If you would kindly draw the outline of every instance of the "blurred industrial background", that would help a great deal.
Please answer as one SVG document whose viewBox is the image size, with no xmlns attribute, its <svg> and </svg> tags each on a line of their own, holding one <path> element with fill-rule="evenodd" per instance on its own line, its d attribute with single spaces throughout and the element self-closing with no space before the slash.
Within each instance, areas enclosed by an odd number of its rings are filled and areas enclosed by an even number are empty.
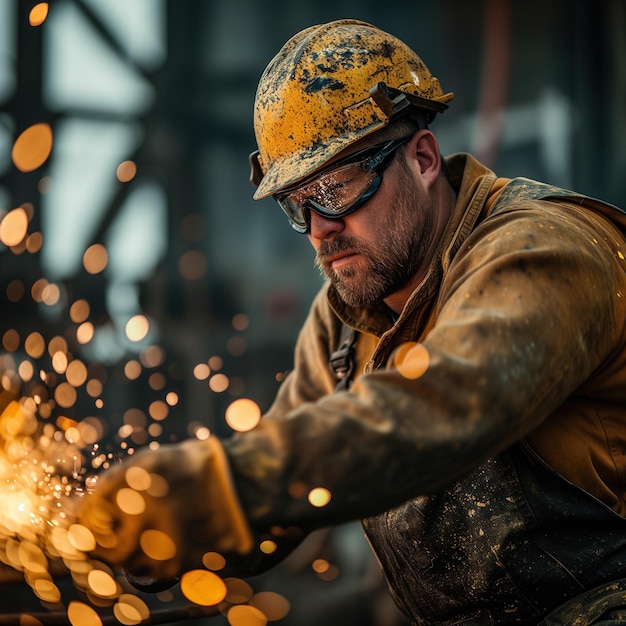
<svg viewBox="0 0 626 626">
<path fill-rule="evenodd" d="M 626 8 L 625 0 L 421 0 L 388 4 L 372 0 L 51 0 L 0 0 L 0 220 L 19 207 L 28 219 L 27 232 L 19 240 L 3 239 L 0 248 L 0 333 L 5 351 L 35 362 L 44 355 L 28 347 L 27 339 L 39 335 L 45 345 L 62 336 L 73 356 L 85 363 L 88 375 L 69 400 L 56 399 L 65 416 L 78 421 L 92 416 L 100 423 L 102 439 L 116 449 L 152 445 L 196 435 L 200 428 L 228 436 L 224 410 L 234 398 L 248 397 L 266 409 L 291 361 L 294 339 L 321 282 L 307 239 L 294 233 L 272 200 L 252 202 L 247 156 L 255 147 L 251 121 L 256 84 L 266 64 L 291 35 L 309 25 L 349 16 L 371 22 L 411 44 L 455 100 L 433 126 L 444 152 L 471 151 L 502 176 L 525 176 L 577 190 L 622 205 L 626 204 Z M 396 618 L 383 601 L 371 611 L 362 600 L 370 567 L 353 533 L 339 531 L 322 549 L 334 575 L 312 571 L 306 549 L 287 575 L 275 574 L 270 584 L 290 601 L 293 610 L 279 624 L 329 623 L 391 626 Z M 134 338 L 126 326 L 131 318 L 148 320 L 148 333 Z M 341 544 L 334 554 L 328 551 L 331 542 Z M 311 562 L 322 548 L 313 546 Z"/>
</svg>

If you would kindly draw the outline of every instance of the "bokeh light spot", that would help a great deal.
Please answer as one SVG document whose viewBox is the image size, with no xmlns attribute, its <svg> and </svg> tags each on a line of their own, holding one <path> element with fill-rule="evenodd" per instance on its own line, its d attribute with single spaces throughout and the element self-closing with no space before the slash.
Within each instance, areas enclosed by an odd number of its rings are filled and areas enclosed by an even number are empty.
<svg viewBox="0 0 626 626">
<path fill-rule="evenodd" d="M 142 371 L 142 367 L 139 361 L 133 359 L 127 362 L 124 367 L 124 374 L 128 380 L 136 380 L 140 376 Z"/>
<path fill-rule="evenodd" d="M 86 344 L 90 342 L 94 337 L 95 331 L 94 325 L 90 322 L 85 322 L 80 324 L 76 331 L 76 338 L 79 344 Z"/>
<path fill-rule="evenodd" d="M 88 528 L 80 524 L 71 524 L 68 530 L 68 540 L 71 545 L 78 550 L 85 552 L 89 552 L 95 549 L 96 545 L 95 537 Z"/>
<path fill-rule="evenodd" d="M 79 360 L 74 360 L 69 363 L 65 373 L 67 382 L 74 387 L 79 387 L 84 384 L 87 378 L 87 368 L 83 362 Z"/>
<path fill-rule="evenodd" d="M 92 592 L 98 596 L 104 598 L 114 598 L 118 593 L 118 585 L 114 578 L 106 571 L 99 569 L 92 569 L 87 576 L 87 583 Z"/>
<path fill-rule="evenodd" d="M 119 622 L 125 626 L 135 626 L 140 624 L 143 620 L 138 610 L 131 604 L 124 602 L 121 603 L 117 602 L 113 608 L 113 614 Z"/>
<path fill-rule="evenodd" d="M 269 621 L 277 621 L 284 618 L 289 613 L 290 607 L 289 601 L 284 597 L 277 593 L 269 591 L 264 591 L 255 594 L 249 604 L 262 612 Z"/>
<path fill-rule="evenodd" d="M 41 548 L 28 541 L 23 541 L 19 543 L 18 556 L 20 562 L 25 569 L 31 572 L 43 574 L 48 572 L 48 561 Z M 18 507 L 24 505 L 18 505 Z"/>
<path fill-rule="evenodd" d="M 311 490 L 308 495 L 308 500 L 310 504 L 316 507 L 322 507 L 327 506 L 331 499 L 331 495 L 330 491 L 322 487 L 318 487 Z"/>
<path fill-rule="evenodd" d="M 199 363 L 194 367 L 193 372 L 194 377 L 198 380 L 206 380 L 210 375 L 211 371 L 207 363 Z"/>
<path fill-rule="evenodd" d="M 335 565 L 329 565 L 328 569 L 325 572 L 318 574 L 319 578 L 325 581 L 332 581 L 336 579 L 339 575 L 339 568 Z"/>
<path fill-rule="evenodd" d="M 128 320 L 125 330 L 127 338 L 131 341 L 138 342 L 144 339 L 147 335 L 149 331 L 149 321 L 144 315 L 136 315 Z"/>
<path fill-rule="evenodd" d="M 53 283 L 48 283 L 42 290 L 41 297 L 41 301 L 48 306 L 54 306 L 60 301 L 61 297 L 61 290 L 58 285 Z"/>
<path fill-rule="evenodd" d="M 45 350 L 45 342 L 43 336 L 38 332 L 33 332 L 26 338 L 24 346 L 27 354 L 32 358 L 36 359 L 40 358 L 43 354 Z"/>
<path fill-rule="evenodd" d="M 54 398 L 58 405 L 64 408 L 72 407 L 76 402 L 77 396 L 76 389 L 68 383 L 64 382 L 59 384 L 54 390 Z"/>
<path fill-rule="evenodd" d="M 45 602 L 52 603 L 58 603 L 61 599 L 61 594 L 59 588 L 50 580 L 43 578 L 35 580 L 32 588 L 37 596 L 38 597 Z"/>
<path fill-rule="evenodd" d="M 26 250 L 30 253 L 35 254 L 40 251 L 43 245 L 43 234 L 39 232 L 35 232 L 28 235 L 25 241 Z"/>
<path fill-rule="evenodd" d="M 89 303 L 85 300 L 81 299 L 74 302 L 71 306 L 69 310 L 69 315 L 71 320 L 75 323 L 81 323 L 85 321 L 88 317 L 90 312 L 90 307 Z"/>
<path fill-rule="evenodd" d="M 16 351 L 19 347 L 20 339 L 18 332 L 14 329 L 8 329 L 4 334 L 2 338 L 2 345 L 4 349 L 10 352 Z"/>
<path fill-rule="evenodd" d="M 29 24 L 34 27 L 39 26 L 46 20 L 48 13 L 48 2 L 42 2 L 35 5 L 31 10 L 29 14 Z"/>
<path fill-rule="evenodd" d="M 50 340 L 48 344 L 48 352 L 52 357 L 57 353 L 66 353 L 68 350 L 68 346 L 67 342 L 65 338 L 57 335 Z"/>
<path fill-rule="evenodd" d="M 137 491 L 145 491 L 149 489 L 152 483 L 152 479 L 150 473 L 142 467 L 134 466 L 128 468 L 125 473 L 125 479 L 128 485 L 133 489 Z"/>
<path fill-rule="evenodd" d="M 239 331 L 243 331 L 248 327 L 249 323 L 249 319 L 247 315 L 243 313 L 240 313 L 235 315 L 232 319 L 232 325 L 235 330 Z"/>
<path fill-rule="evenodd" d="M 59 351 L 55 353 L 52 357 L 52 366 L 55 372 L 59 374 L 63 374 L 67 368 L 68 361 L 66 352 Z"/>
<path fill-rule="evenodd" d="M 160 421 L 164 420 L 168 417 L 169 413 L 169 407 L 165 402 L 161 401 L 154 401 L 150 404 L 148 412 L 151 418 L 156 421 Z"/>
<path fill-rule="evenodd" d="M 167 385 L 167 379 L 163 374 L 154 372 L 156 373 L 151 374 L 148 381 L 150 388 L 156 391 L 161 390 Z"/>
<path fill-rule="evenodd" d="M 182 277 L 186 280 L 196 280 L 204 276 L 207 270 L 207 263 L 205 255 L 199 251 L 192 250 L 187 252 L 182 255 L 179 261 L 179 271 Z"/>
<path fill-rule="evenodd" d="M 94 275 L 103 271 L 106 267 L 108 263 L 108 254 L 106 248 L 101 244 L 92 244 L 85 252 L 83 256 L 83 266 L 88 273 Z"/>
<path fill-rule="evenodd" d="M 246 581 L 240 578 L 231 577 L 225 580 L 228 590 L 226 601 L 232 604 L 240 604 L 247 603 L 253 597 L 254 593 L 250 584 Z"/>
<path fill-rule="evenodd" d="M 245 398 L 241 398 L 232 402 L 227 408 L 225 412 L 225 418 L 227 423 L 233 430 L 241 432 L 249 431 L 259 423 L 261 416 L 261 410 L 258 404 L 253 400 Z"/>
<path fill-rule="evenodd" d="M 430 356 L 425 346 L 420 343 L 409 342 L 400 347 L 394 356 L 394 363 L 400 374 L 407 379 L 416 379 L 422 376 L 428 369 L 430 362 Z"/>
<path fill-rule="evenodd" d="M 91 397 L 96 398 L 101 395 L 103 390 L 103 386 L 102 382 L 96 379 L 92 379 L 87 382 L 86 387 L 86 391 Z"/>
<path fill-rule="evenodd" d="M 203 565 L 209 570 L 218 571 L 224 568 L 226 564 L 226 559 L 220 554 L 216 552 L 208 552 L 203 555 L 202 560 Z"/>
<path fill-rule="evenodd" d="M 136 176 L 137 170 L 137 166 L 134 162 L 130 160 L 126 160 L 119 164 L 116 171 L 116 175 L 119 181 L 125 183 L 130 181 Z"/>
<path fill-rule="evenodd" d="M 264 614 L 259 609 L 252 606 L 244 605 L 239 605 L 229 608 L 227 615 L 227 619 L 230 626 L 265 626 L 268 620 Z"/>
<path fill-rule="evenodd" d="M 16 168 L 23 172 L 30 172 L 41 166 L 48 158 L 52 149 L 53 139 L 52 131 L 49 125 L 44 123 L 39 123 L 31 126 L 25 130 L 19 135 L 14 144 L 12 150 L 12 156 L 13 162 Z"/>
<path fill-rule="evenodd" d="M 146 490 L 149 495 L 156 498 L 163 497 L 169 492 L 169 484 L 166 479 L 161 476 L 157 474 L 151 474 L 151 483 L 150 487 Z"/>
<path fill-rule="evenodd" d="M 202 606 L 212 606 L 221 602 L 226 596 L 228 591 L 225 583 L 220 577 L 212 572 L 201 570 L 190 570 L 182 575 L 180 582 L 180 588 L 182 593 L 189 601 Z"/>
<path fill-rule="evenodd" d="M 214 392 L 219 393 L 223 392 L 227 390 L 229 386 L 229 378 L 225 375 L 220 373 L 215 375 L 210 378 L 209 383 L 209 388 Z"/>
<path fill-rule="evenodd" d="M 140 598 L 134 595 L 128 594 L 122 594 L 119 598 L 117 603 L 113 609 L 116 619 L 126 626 L 132 626 L 140 623 L 145 620 L 148 620 L 150 616 L 150 610 L 144 601 Z"/>
<path fill-rule="evenodd" d="M 102 621 L 95 610 L 91 607 L 81 602 L 75 601 L 71 601 L 67 611 L 68 619 L 72 626 L 102 626 Z"/>
<path fill-rule="evenodd" d="M 2 219 L 0 223 L 0 242 L 8 247 L 16 246 L 22 242 L 27 235 L 28 223 L 28 217 L 26 211 L 21 207 L 9 211 Z"/>
<path fill-rule="evenodd" d="M 163 561 L 171 559 L 176 555 L 176 545 L 172 538 L 165 533 L 161 531 L 153 529 L 148 529 L 141 533 L 140 540 L 140 545 L 144 553 L 149 557 L 158 561 Z"/>
<path fill-rule="evenodd" d="M 20 301 L 23 297 L 25 293 L 25 287 L 23 282 L 19 279 L 15 279 L 8 284 L 6 291 L 7 297 L 11 302 L 16 303 Z"/>
<path fill-rule="evenodd" d="M 119 508 L 128 515 L 137 515 L 141 514 L 145 511 L 146 505 L 145 500 L 142 495 L 133 489 L 127 488 L 120 488 L 116 495 L 116 502 Z"/>
<path fill-rule="evenodd" d="M 221 356 L 217 355 L 216 355 L 209 357 L 208 364 L 211 370 L 216 371 L 222 368 L 223 364 L 223 360 Z"/>
<path fill-rule="evenodd" d="M 19 364 L 18 369 L 18 373 L 20 377 L 23 381 L 30 381 L 34 374 L 34 369 L 33 364 L 29 361 L 24 361 Z"/>
<path fill-rule="evenodd" d="M 156 345 L 148 346 L 148 347 L 141 352 L 140 359 L 144 367 L 152 368 L 164 364 L 166 354 L 164 348 Z"/>
</svg>

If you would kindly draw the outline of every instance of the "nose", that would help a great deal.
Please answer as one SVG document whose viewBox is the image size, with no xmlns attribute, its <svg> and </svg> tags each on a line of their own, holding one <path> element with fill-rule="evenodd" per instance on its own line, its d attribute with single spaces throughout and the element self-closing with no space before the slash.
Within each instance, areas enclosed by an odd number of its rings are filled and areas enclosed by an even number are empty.
<svg viewBox="0 0 626 626">
<path fill-rule="evenodd" d="M 323 216 L 311 210 L 309 214 L 310 218 L 310 237 L 315 240 L 321 241 L 330 238 L 335 234 L 343 231 L 345 227 L 344 220 L 340 218 L 335 218 L 331 219 Z"/>
</svg>

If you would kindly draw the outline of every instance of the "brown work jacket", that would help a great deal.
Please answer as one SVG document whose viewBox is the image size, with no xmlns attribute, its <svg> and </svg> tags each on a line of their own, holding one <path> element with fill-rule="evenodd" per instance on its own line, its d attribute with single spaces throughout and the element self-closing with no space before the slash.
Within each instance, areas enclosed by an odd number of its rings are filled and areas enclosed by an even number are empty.
<svg viewBox="0 0 626 626">
<path fill-rule="evenodd" d="M 451 492 L 469 476 L 520 442 L 566 483 L 574 485 L 617 518 L 626 513 L 626 215 L 607 205 L 566 192 L 528 193 L 524 181 L 500 179 L 467 154 L 446 159 L 458 200 L 428 272 L 395 322 L 384 305 L 365 309 L 348 308 L 328 284 L 317 295 L 297 342 L 294 368 L 281 387 L 274 403 L 256 429 L 226 442 L 238 495 L 252 525 L 258 533 L 295 526 L 308 529 L 355 519 L 373 518 L 415 499 Z M 358 329 L 356 378 L 348 391 L 334 392 L 336 381 L 327 361 L 339 343 L 342 322 Z M 307 497 L 316 487 L 328 490 L 331 501 L 315 507 Z M 420 536 L 392 538 L 405 543 L 399 550 L 419 550 Z"/>
</svg>

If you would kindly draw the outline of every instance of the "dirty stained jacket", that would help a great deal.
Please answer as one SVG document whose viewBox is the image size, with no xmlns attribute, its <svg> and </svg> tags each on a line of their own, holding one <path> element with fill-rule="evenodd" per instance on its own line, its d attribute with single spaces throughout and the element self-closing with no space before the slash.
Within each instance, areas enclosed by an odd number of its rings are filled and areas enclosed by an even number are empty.
<svg viewBox="0 0 626 626">
<path fill-rule="evenodd" d="M 297 341 L 294 367 L 257 429 L 226 441 L 235 486 L 246 515 L 259 537 L 273 537 L 280 549 L 289 550 L 288 528 L 313 529 L 360 518 L 397 603 L 415 624 L 535 624 L 570 598 L 623 576 L 626 564 L 626 290 L 626 216 L 613 207 L 560 190 L 534 187 L 529 181 L 501 179 L 467 154 L 447 158 L 450 180 L 458 195 L 454 211 L 427 274 L 395 321 L 383 305 L 366 309 L 350 309 L 327 284 L 317 296 Z M 356 375 L 349 391 L 333 392 L 336 382 L 327 362 L 339 343 L 342 322 L 358 330 Z M 326 506 L 313 506 L 306 495 L 320 486 L 331 494 Z"/>
</svg>

